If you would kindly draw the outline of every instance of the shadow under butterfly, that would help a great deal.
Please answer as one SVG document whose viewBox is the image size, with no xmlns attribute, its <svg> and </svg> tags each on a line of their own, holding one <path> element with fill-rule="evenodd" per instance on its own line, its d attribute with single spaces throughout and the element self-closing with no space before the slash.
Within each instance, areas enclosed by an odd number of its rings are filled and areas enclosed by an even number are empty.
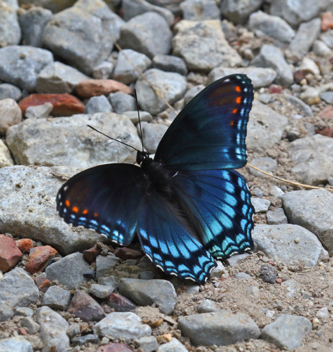
<svg viewBox="0 0 333 352">
<path fill-rule="evenodd" d="M 241 73 L 222 78 L 207 87 L 188 103 L 172 123 L 159 144 L 154 159 L 149 158 L 149 153 L 137 151 L 137 163 L 140 167 L 128 164 L 107 164 L 94 167 L 77 174 L 67 181 L 60 189 L 57 196 L 57 210 L 66 223 L 93 229 L 120 245 L 128 246 L 137 232 L 144 252 L 151 259 L 153 263 L 167 273 L 175 275 L 182 279 L 191 279 L 200 284 L 205 283 L 216 263 L 214 259 L 224 259 L 234 254 L 249 251 L 253 246 L 251 235 L 253 224 L 252 218 L 254 211 L 245 179 L 233 169 L 246 166 L 246 128 L 253 99 L 253 87 L 249 78 Z"/>
</svg>

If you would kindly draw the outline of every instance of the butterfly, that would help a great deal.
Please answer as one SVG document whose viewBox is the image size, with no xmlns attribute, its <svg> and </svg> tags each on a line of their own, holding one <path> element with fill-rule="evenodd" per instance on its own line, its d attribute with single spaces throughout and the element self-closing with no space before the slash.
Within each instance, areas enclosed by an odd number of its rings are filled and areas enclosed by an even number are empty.
<svg viewBox="0 0 333 352">
<path fill-rule="evenodd" d="M 215 259 L 223 259 L 253 249 L 252 233 L 254 208 L 251 203 L 251 196 L 244 177 L 232 169 L 243 167 L 246 163 L 246 128 L 253 99 L 253 87 L 250 79 L 244 74 L 234 74 L 216 81 L 207 87 L 188 103 L 171 124 L 159 144 L 153 159 L 145 151 L 137 151 L 136 161 L 139 166 L 127 164 L 108 164 L 96 166 L 79 173 L 68 180 L 60 189 L 57 196 L 57 210 L 66 223 L 93 229 L 120 245 L 128 246 L 137 232 L 143 250 L 153 263 L 167 273 L 175 275 L 182 279 L 191 279 L 199 284 L 205 283 L 216 263 Z"/>
</svg>

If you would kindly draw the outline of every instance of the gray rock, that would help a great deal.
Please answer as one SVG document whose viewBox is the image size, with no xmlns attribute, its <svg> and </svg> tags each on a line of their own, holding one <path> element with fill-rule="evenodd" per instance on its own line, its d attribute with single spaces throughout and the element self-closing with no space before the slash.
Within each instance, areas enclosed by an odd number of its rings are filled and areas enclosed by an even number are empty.
<svg viewBox="0 0 333 352">
<path fill-rule="evenodd" d="M 250 118 L 248 124 L 247 131 L 246 145 L 249 150 L 259 150 L 263 151 L 270 148 L 281 139 L 284 130 L 288 123 L 288 119 L 284 116 L 277 113 L 272 109 L 256 100 L 254 100 L 250 114 Z"/>
<path fill-rule="evenodd" d="M 276 260 L 281 261 L 287 265 L 293 265 L 298 264 L 311 267 L 317 264 L 325 254 L 326 251 L 324 251 L 320 242 L 314 234 L 302 227 L 295 225 L 288 224 L 274 225 L 262 225 L 264 224 L 255 226 L 252 236 L 257 249 L 263 251 L 268 256 Z"/>
<path fill-rule="evenodd" d="M 281 283 L 281 287 L 285 289 L 287 291 L 286 295 L 288 296 L 286 297 L 295 298 L 300 297 L 301 285 L 296 281 L 292 279 L 290 279 Z"/>
<path fill-rule="evenodd" d="M 19 45 L 21 38 L 21 30 L 18 19 L 17 15 L 18 5 L 18 0 L 2 0 L 0 3 L 0 40 L 1 46 L 14 45 Z"/>
<path fill-rule="evenodd" d="M 124 115 L 128 117 L 134 124 L 137 124 L 139 120 L 138 115 L 138 111 L 125 111 L 125 112 L 121 114 Z M 141 122 L 145 121 L 146 122 L 150 122 L 153 120 L 152 116 L 149 112 L 143 111 L 139 111 L 140 119 Z"/>
<path fill-rule="evenodd" d="M 292 143 L 290 145 L 288 149 L 289 154 L 295 166 L 292 169 L 298 181 L 303 183 L 315 185 L 319 184 L 326 183 L 329 177 L 333 175 L 333 142 L 332 138 L 317 134 L 317 135 L 296 140 Z"/>
<path fill-rule="evenodd" d="M 68 307 L 71 299 L 71 295 L 69 291 L 57 286 L 51 286 L 46 292 L 43 297 L 42 304 L 42 305 L 50 307 L 50 308 L 65 311 Z"/>
<path fill-rule="evenodd" d="M 158 348 L 157 352 L 187 352 L 188 350 L 180 341 L 175 338 L 172 338 L 171 341 L 162 345 Z"/>
<path fill-rule="evenodd" d="M 267 325 L 266 325 L 262 331 L 260 338 L 271 343 L 273 343 L 279 348 L 291 350 L 301 346 L 303 338 L 312 330 L 312 326 L 311 321 L 304 317 L 282 314 L 272 323 Z"/>
<path fill-rule="evenodd" d="M 0 233 L 5 233 L 7 232 L 19 237 L 23 236 L 45 244 L 49 244 L 54 247 L 63 254 L 91 248 L 98 241 L 106 241 L 105 236 L 100 235 L 91 230 L 74 228 L 66 223 L 59 216 L 56 210 L 55 203 L 55 197 L 64 180 L 82 170 L 77 168 L 59 168 L 16 166 L 4 167 L 0 169 Z"/>
<path fill-rule="evenodd" d="M 46 103 L 41 105 L 33 106 L 28 106 L 25 112 L 25 116 L 27 119 L 32 118 L 48 118 L 53 109 L 53 104 L 52 104 L 48 102 Z"/>
<path fill-rule="evenodd" d="M 38 289 L 33 280 L 22 268 L 16 268 L 5 274 L 3 278 L 0 281 L 0 322 L 8 320 L 12 318 L 14 314 L 15 307 L 26 307 L 37 302 L 39 298 L 39 293 Z"/>
<path fill-rule="evenodd" d="M 11 157 L 9 149 L 7 147 L 1 139 L 0 141 L 0 168 L 14 165 L 14 162 Z"/>
<path fill-rule="evenodd" d="M 93 334 L 89 334 L 87 335 L 75 337 L 72 340 L 72 344 L 75 346 L 81 346 L 87 343 L 98 344 L 99 340 L 99 339 L 98 335 Z"/>
<path fill-rule="evenodd" d="M 152 305 L 154 302 L 161 312 L 165 314 L 171 314 L 177 301 L 177 295 L 175 291 L 174 287 L 169 281 L 156 279 L 150 280 L 130 279 L 126 279 L 122 278 L 119 283 L 119 292 L 127 298 L 139 305 Z"/>
<path fill-rule="evenodd" d="M 240 272 L 236 274 L 235 277 L 238 280 L 248 280 L 252 279 L 250 275 L 249 275 L 244 272 Z"/>
<path fill-rule="evenodd" d="M 53 13 L 49 10 L 42 7 L 31 7 L 30 9 L 20 15 L 19 20 L 22 31 L 22 41 L 23 45 L 38 47 L 42 47 L 43 45 L 42 36 L 44 29 L 53 16 Z"/>
<path fill-rule="evenodd" d="M 208 346 L 215 345 L 219 345 L 223 346 L 243 341 L 249 339 L 255 339 L 259 337 L 260 331 L 258 327 L 250 317 L 241 313 L 233 313 L 225 310 L 223 311 L 210 313 L 196 314 L 179 318 L 178 323 L 178 327 L 182 332 L 182 334 L 190 338 L 192 343 L 197 346 L 198 345 Z"/>
<path fill-rule="evenodd" d="M 111 93 L 108 97 L 111 103 L 114 112 L 118 114 L 122 114 L 126 111 L 135 111 L 137 107 L 136 102 L 134 97 L 128 94 L 121 92 L 117 92 L 115 93 Z"/>
<path fill-rule="evenodd" d="M 205 86 L 201 84 L 196 86 L 195 86 L 189 89 L 186 93 L 184 97 L 185 101 L 185 105 L 189 103 L 194 97 L 202 91 L 205 87 Z"/>
<path fill-rule="evenodd" d="M 72 93 L 75 89 L 76 85 L 85 80 L 90 78 L 76 69 L 64 64 L 60 62 L 53 62 L 48 65 L 38 74 L 37 79 L 36 89 L 38 93 Z"/>
<path fill-rule="evenodd" d="M 258 198 L 252 197 L 251 200 L 253 207 L 254 205 L 255 213 L 258 213 L 267 212 L 270 206 L 270 201 L 265 199 Z"/>
<path fill-rule="evenodd" d="M 116 287 L 115 278 L 114 276 L 104 276 L 106 277 L 102 277 L 98 279 L 98 284 L 111 287 L 113 288 L 113 291 Z"/>
<path fill-rule="evenodd" d="M 20 323 L 22 327 L 24 327 L 27 331 L 29 334 L 33 334 L 37 333 L 40 329 L 40 325 L 35 322 L 31 317 L 26 317 L 22 319 Z"/>
<path fill-rule="evenodd" d="M 277 275 L 276 269 L 273 266 L 265 264 L 261 266 L 260 271 L 260 276 L 264 282 L 274 284 L 276 283 Z"/>
<path fill-rule="evenodd" d="M 219 79 L 228 75 L 239 73 L 246 74 L 251 80 L 254 88 L 259 88 L 263 87 L 268 86 L 274 81 L 277 75 L 273 69 L 269 68 L 251 67 L 241 68 L 235 68 L 217 67 L 210 72 L 208 76 L 207 85 L 208 85 Z"/>
<path fill-rule="evenodd" d="M 256 12 L 251 14 L 249 20 L 249 28 L 255 32 L 257 36 L 262 37 L 266 36 L 271 37 L 277 41 L 278 43 L 286 45 L 286 44 L 290 43 L 295 35 L 294 31 L 285 20 L 281 19 L 280 17 L 272 16 L 261 11 Z"/>
<path fill-rule="evenodd" d="M 143 145 L 146 150 L 151 154 L 155 153 L 159 143 L 168 128 L 167 126 L 160 124 L 156 124 L 144 122 L 143 121 L 141 125 L 143 136 Z"/>
<path fill-rule="evenodd" d="M 278 48 L 272 45 L 265 44 L 261 48 L 259 55 L 253 59 L 251 63 L 255 66 L 260 67 L 266 67 L 271 68 L 275 70 L 277 74 L 275 81 L 275 83 L 283 85 L 288 87 L 294 82 L 293 74 L 283 55 L 282 51 Z"/>
<path fill-rule="evenodd" d="M 42 69 L 50 63 L 53 62 L 53 56 L 51 52 L 47 50 L 28 46 L 8 46 L 0 49 L 0 80 L 17 86 L 22 89 L 26 89 L 28 92 L 32 92 L 36 90 L 36 84 L 37 76 Z"/>
<path fill-rule="evenodd" d="M 186 20 L 200 21 L 213 19 L 214 20 L 220 20 L 220 11 L 217 5 L 215 0 L 186 0 L 180 4 L 181 9 L 183 13 L 183 18 Z"/>
<path fill-rule="evenodd" d="M 250 14 L 258 10 L 263 2 L 263 0 L 224 0 L 221 4 L 222 15 L 230 21 L 239 24 L 245 24 Z"/>
<path fill-rule="evenodd" d="M 305 116 L 313 116 L 313 113 L 311 107 L 298 98 L 292 95 L 287 95 L 286 98 L 286 100 L 299 110 Z"/>
<path fill-rule="evenodd" d="M 111 113 L 104 112 L 91 115 L 76 115 L 69 118 L 60 118 L 48 120 L 44 119 L 28 119 L 20 124 L 11 127 L 7 132 L 7 143 L 14 156 L 17 163 L 29 165 L 70 165 L 85 168 L 108 162 L 126 162 L 130 163 L 135 161 L 136 155 L 135 151 L 119 143 L 111 141 L 105 137 L 87 127 L 87 123 L 106 134 L 116 139 L 118 139 L 138 149 L 142 147 L 135 127 L 127 117 L 118 115 Z M 68 153 L 68 150 L 72 150 L 76 152 Z"/>
<path fill-rule="evenodd" d="M 169 9 L 171 11 L 176 15 L 180 15 L 181 14 L 180 5 L 179 7 L 180 3 L 184 0 L 149 0 L 150 3 L 155 5 L 158 6 Z"/>
<path fill-rule="evenodd" d="M 20 336 L 16 336 L 14 337 L 2 339 L 0 341 L 0 351 L 7 352 L 11 351 L 12 352 L 33 352 L 33 348 L 32 346 L 24 337 Z"/>
<path fill-rule="evenodd" d="M 241 65 L 241 58 L 235 49 L 230 46 L 226 40 L 222 30 L 220 21 L 213 20 L 205 21 L 192 21 L 182 20 L 175 27 L 176 34 L 172 40 L 173 48 L 173 55 L 179 56 L 185 61 L 186 65 L 189 70 L 198 71 L 207 73 L 218 66 L 233 67 Z"/>
<path fill-rule="evenodd" d="M 170 104 L 176 102 L 184 96 L 186 89 L 186 80 L 181 74 L 170 72 L 166 72 L 156 69 L 151 69 L 145 72 L 145 77 L 159 92 L 168 102 Z M 138 79 L 136 86 L 138 102 L 142 109 L 149 112 L 153 115 L 156 115 L 166 109 L 167 105 L 159 98 L 156 95 L 148 83 L 142 79 Z"/>
<path fill-rule="evenodd" d="M 147 337 L 142 337 L 138 339 L 135 341 L 139 346 L 143 352 L 152 352 L 157 350 L 159 346 L 159 344 L 154 336 L 145 336 Z"/>
<path fill-rule="evenodd" d="M 42 307 L 37 310 L 37 321 L 41 327 L 40 332 L 40 336 L 43 342 L 43 351 L 49 351 L 55 349 L 60 352 L 67 352 L 70 346 L 70 342 L 68 337 L 66 331 L 69 325 L 65 319 L 48 307 Z"/>
<path fill-rule="evenodd" d="M 105 276 L 109 276 L 112 271 L 112 270 L 120 261 L 120 259 L 114 255 L 110 254 L 106 256 L 103 256 L 99 255 L 96 259 L 96 278 L 99 279 Z"/>
<path fill-rule="evenodd" d="M 306 23 L 302 23 L 299 28 L 294 39 L 290 44 L 288 49 L 286 53 L 287 57 L 291 58 L 295 60 L 299 60 L 303 58 L 307 54 L 314 42 L 318 37 L 320 33 L 321 27 L 321 21 L 318 17 Z"/>
<path fill-rule="evenodd" d="M 31 317 L 33 316 L 34 312 L 33 310 L 27 307 L 16 307 L 14 310 L 14 315 L 20 316 Z"/>
<path fill-rule="evenodd" d="M 244 253 L 242 254 L 238 254 L 234 255 L 227 259 L 228 264 L 233 267 L 235 266 L 245 258 L 250 255 L 248 253 Z"/>
<path fill-rule="evenodd" d="M 76 1 L 74 0 L 61 0 L 63 1 L 55 0 L 20 0 L 20 6 L 25 5 L 32 6 L 30 5 L 37 6 L 41 6 L 53 12 L 54 13 L 56 13 L 65 9 L 72 6 Z"/>
<path fill-rule="evenodd" d="M 251 160 L 250 164 L 268 173 L 276 169 L 277 165 L 277 161 L 276 160 L 269 157 L 259 157 Z M 251 168 L 250 169 L 251 174 L 252 174 L 257 177 L 265 177 L 265 174 L 261 173 L 261 172 Z"/>
<path fill-rule="evenodd" d="M 138 339 L 138 338 L 151 335 L 151 329 L 149 325 L 143 324 L 141 323 L 141 319 L 135 314 L 131 312 L 115 312 L 108 315 L 102 320 L 95 325 L 93 329 L 95 334 L 102 336 L 109 336 L 115 339 L 122 339 L 126 341 L 130 341 L 132 339 Z"/>
<path fill-rule="evenodd" d="M 315 40 L 313 44 L 312 50 L 316 56 L 325 57 L 331 54 L 331 50 L 330 49 L 323 41 L 319 40 Z"/>
<path fill-rule="evenodd" d="M 19 124 L 22 120 L 22 114 L 21 110 L 18 105 L 13 99 L 8 98 L 6 99 L 0 100 L 0 117 L 1 115 L 0 124 L 0 135 L 5 135 L 9 127 Z"/>
<path fill-rule="evenodd" d="M 0 84 L 0 100 L 10 98 L 16 101 L 20 100 L 22 96 L 21 90 L 15 86 L 11 84 L 3 83 L 4 84 Z"/>
<path fill-rule="evenodd" d="M 198 313 L 203 313 L 216 312 L 220 310 L 216 305 L 214 301 L 207 299 L 206 299 L 202 301 L 198 307 L 197 310 Z"/>
<path fill-rule="evenodd" d="M 174 21 L 174 16 L 171 11 L 165 8 L 158 6 L 152 4 L 144 0 L 122 0 L 122 7 L 124 15 L 124 21 L 128 21 L 134 17 L 138 16 L 150 11 L 155 12 L 164 18 L 170 27 Z"/>
<path fill-rule="evenodd" d="M 217 260 L 216 262 L 217 266 L 211 270 L 211 277 L 221 278 L 223 274 L 227 274 L 227 272 L 224 266 L 221 261 Z"/>
<path fill-rule="evenodd" d="M 111 75 L 114 69 L 114 66 L 112 62 L 108 61 L 103 61 L 103 62 L 94 67 L 92 75 L 94 79 L 107 79 L 112 76 Z"/>
<path fill-rule="evenodd" d="M 135 69 L 131 63 L 131 62 L 142 72 L 146 71 L 147 69 L 151 67 L 151 62 L 150 58 L 146 55 L 138 52 L 131 49 L 124 49 L 119 53 L 117 63 L 113 75 L 113 79 L 114 79 L 125 84 L 129 84 L 135 82 L 139 77 L 139 73 Z"/>
<path fill-rule="evenodd" d="M 328 92 L 324 92 L 320 93 L 319 97 L 327 103 L 332 105 L 333 103 L 333 92 L 331 91 L 326 91 Z"/>
<path fill-rule="evenodd" d="M 135 17 L 123 25 L 122 25 L 120 34 L 119 45 L 124 49 L 132 49 L 146 55 L 150 58 L 152 58 L 156 55 L 161 54 L 168 54 L 170 50 L 172 34 L 166 21 L 163 16 L 151 11 Z"/>
<path fill-rule="evenodd" d="M 331 49 L 333 48 L 333 30 L 331 29 L 330 29 L 325 32 L 323 32 L 320 36 L 320 40 L 323 42 Z"/>
<path fill-rule="evenodd" d="M 121 18 L 111 11 L 105 3 L 101 0 L 92 1 L 86 0 L 79 0 L 72 7 L 54 15 L 45 28 L 43 35 L 43 39 L 44 45 L 57 55 L 87 75 L 91 75 L 93 68 L 99 63 L 106 59 L 112 50 L 114 41 L 119 38 L 120 27 L 124 22 Z"/>
<path fill-rule="evenodd" d="M 322 240 L 331 252 L 333 249 L 333 221 L 331 217 L 326 215 L 331 213 L 333 196 L 329 191 L 321 189 L 316 190 L 304 191 L 295 191 L 287 193 L 282 197 L 284 210 L 289 220 L 289 222 L 301 226 L 315 234 Z"/>
<path fill-rule="evenodd" d="M 88 280 L 82 275 L 89 269 L 89 263 L 84 260 L 82 253 L 77 252 L 66 256 L 54 263 L 48 266 L 45 271 L 47 275 L 47 278 L 51 281 L 56 280 L 65 287 L 70 290 L 74 289 L 78 289 L 85 282 Z"/>
<path fill-rule="evenodd" d="M 153 62 L 153 68 L 155 68 L 164 71 L 170 72 L 174 72 L 178 73 L 182 75 L 186 75 L 188 72 L 187 68 L 184 61 L 180 58 L 175 56 L 169 55 L 156 55 L 153 59 L 152 64 Z"/>
<path fill-rule="evenodd" d="M 112 112 L 113 110 L 111 105 L 108 99 L 103 95 L 99 96 L 95 96 L 90 98 L 87 103 L 85 107 L 84 112 L 86 114 L 92 114 L 100 112 Z"/>
<path fill-rule="evenodd" d="M 283 208 L 276 208 L 275 210 L 271 210 L 267 211 L 267 223 L 270 225 L 276 225 L 287 224 L 288 222 L 288 220 L 284 212 Z"/>
<path fill-rule="evenodd" d="M 103 299 L 107 298 L 114 290 L 116 288 L 112 286 L 108 286 L 97 284 L 92 284 L 89 290 L 89 293 L 98 298 Z"/>
</svg>

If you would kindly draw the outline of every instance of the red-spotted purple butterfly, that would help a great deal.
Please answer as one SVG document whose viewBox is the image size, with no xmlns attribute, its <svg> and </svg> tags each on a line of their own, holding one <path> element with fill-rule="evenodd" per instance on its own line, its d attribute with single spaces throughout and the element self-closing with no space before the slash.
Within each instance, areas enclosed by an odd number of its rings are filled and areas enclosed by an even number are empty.
<svg viewBox="0 0 333 352">
<path fill-rule="evenodd" d="M 214 258 L 221 259 L 250 250 L 253 246 L 251 235 L 253 224 L 252 216 L 254 212 L 245 180 L 241 175 L 232 169 L 243 167 L 246 163 L 246 128 L 253 98 L 253 87 L 249 78 L 241 74 L 234 74 L 216 81 L 202 91 L 180 112 L 163 137 L 152 160 L 146 152 L 137 151 L 137 163 L 140 167 L 128 164 L 107 164 L 94 167 L 77 174 L 66 182 L 59 191 L 57 197 L 57 210 L 67 223 L 94 229 L 120 245 L 129 246 L 136 232 L 145 253 L 153 263 L 167 273 L 175 275 L 182 279 L 191 279 L 200 284 L 205 282 L 216 265 Z"/>
</svg>

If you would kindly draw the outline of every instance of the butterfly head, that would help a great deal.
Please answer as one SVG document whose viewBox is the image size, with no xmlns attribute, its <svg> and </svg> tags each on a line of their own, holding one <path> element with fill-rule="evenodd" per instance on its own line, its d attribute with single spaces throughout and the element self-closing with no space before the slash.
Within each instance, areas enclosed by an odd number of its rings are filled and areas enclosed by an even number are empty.
<svg viewBox="0 0 333 352">
<path fill-rule="evenodd" d="M 141 165 L 142 164 L 144 160 L 150 159 L 149 157 L 149 153 L 147 152 L 141 151 L 137 151 L 137 155 L 136 160 L 137 164 Z"/>
</svg>

